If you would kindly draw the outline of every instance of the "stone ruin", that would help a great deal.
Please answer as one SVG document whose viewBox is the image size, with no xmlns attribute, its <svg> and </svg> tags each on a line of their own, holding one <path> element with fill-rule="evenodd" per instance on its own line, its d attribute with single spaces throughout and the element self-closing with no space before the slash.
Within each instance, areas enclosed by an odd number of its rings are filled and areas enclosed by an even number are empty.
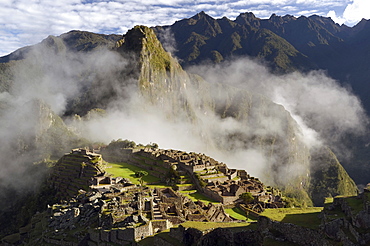
<svg viewBox="0 0 370 246">
<path fill-rule="evenodd" d="M 94 153 L 86 149 L 74 149 L 69 153 L 64 155 L 56 164 L 53 169 L 49 178 L 48 183 L 58 191 L 57 196 L 60 200 L 64 199 L 68 199 L 76 195 L 78 190 L 82 189 L 87 191 L 92 182 L 92 177 L 103 177 L 105 173 L 102 160 L 102 155 Z"/>
<path fill-rule="evenodd" d="M 175 150 L 166 150 L 154 148 L 145 148 L 143 149 L 124 149 L 123 152 L 127 162 L 137 165 L 142 166 L 137 160 L 137 156 L 145 157 L 145 163 L 151 166 L 154 171 L 156 166 L 160 166 L 164 168 L 171 168 L 188 173 L 192 179 L 193 183 L 197 184 L 195 188 L 201 193 L 225 205 L 231 205 L 238 201 L 241 194 L 248 192 L 255 198 L 250 208 L 258 207 L 259 208 L 280 208 L 284 206 L 280 193 L 276 194 L 267 190 L 259 179 L 252 177 L 244 170 L 229 169 L 226 164 L 219 162 L 212 158 L 203 154 L 199 154 L 192 152 L 188 153 L 183 151 Z M 203 188 L 199 183 L 199 178 L 207 183 Z M 254 206 L 259 203 L 261 206 Z"/>
<path fill-rule="evenodd" d="M 124 241 L 128 243 L 137 241 L 163 230 L 169 229 L 175 225 L 188 221 L 237 222 L 229 217 L 225 212 L 221 204 L 205 204 L 199 201 L 195 202 L 170 188 L 160 188 L 152 189 L 121 182 L 121 183 L 110 185 L 106 190 L 93 189 L 89 191 L 79 190 L 79 194 L 67 202 L 48 206 L 48 230 L 44 233 L 48 235 L 45 242 L 57 245 L 65 245 L 63 240 L 58 239 L 60 235 L 64 235 L 76 237 L 80 241 L 87 239 L 88 246 L 105 242 L 118 243 Z M 67 234 L 73 231 L 77 228 L 84 228 L 76 231 L 71 235 Z"/>
<path fill-rule="evenodd" d="M 101 154 L 94 153 L 84 149 L 75 149 L 62 157 L 54 167 L 54 171 L 49 178 L 49 182 L 58 192 L 60 203 L 49 206 L 47 213 L 47 222 L 42 237 L 38 242 L 56 245 L 70 245 L 62 238 L 75 238 L 79 243 L 83 242 L 89 245 L 99 245 L 103 243 L 134 242 L 186 221 L 215 222 L 239 222 L 226 214 L 223 205 L 232 204 L 238 201 L 239 195 L 249 191 L 254 197 L 257 204 L 278 202 L 278 197 L 267 193 L 263 185 L 259 180 L 249 176 L 247 172 L 242 170 L 230 169 L 224 164 L 202 154 L 188 153 L 180 151 L 145 148 L 146 149 L 124 149 L 123 155 L 114 157 L 119 159 L 144 168 L 158 177 L 165 177 L 167 171 L 172 169 L 180 173 L 187 173 L 194 185 L 190 187 L 222 203 L 218 204 L 211 203 L 207 204 L 200 201 L 194 201 L 171 188 L 157 188 L 153 189 L 132 184 L 128 180 L 117 177 L 108 176 L 105 172 Z M 199 184 L 200 179 L 207 183 L 203 188 Z M 251 208 L 240 206 L 246 211 Z"/>
</svg>

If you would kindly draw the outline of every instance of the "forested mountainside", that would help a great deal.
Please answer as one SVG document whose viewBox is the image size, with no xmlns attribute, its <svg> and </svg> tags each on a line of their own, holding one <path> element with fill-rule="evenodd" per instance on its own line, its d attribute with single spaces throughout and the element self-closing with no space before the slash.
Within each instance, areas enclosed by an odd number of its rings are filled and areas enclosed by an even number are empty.
<svg viewBox="0 0 370 246">
<path fill-rule="evenodd" d="M 289 15 L 283 16 L 272 15 L 269 19 L 259 19 L 252 13 L 242 13 L 234 21 L 227 18 L 215 19 L 203 12 L 200 13 L 188 19 L 180 20 L 170 26 L 159 26 L 154 28 L 159 35 L 160 40 L 164 40 L 168 36 L 160 35 L 163 30 L 167 30 L 173 35 L 174 41 L 175 55 L 179 58 L 181 65 L 187 66 L 205 61 L 219 62 L 234 57 L 245 55 L 260 58 L 269 62 L 269 66 L 276 72 L 288 72 L 296 70 L 307 71 L 313 69 L 323 69 L 328 71 L 329 75 L 345 84 L 350 84 L 354 90 L 361 98 L 369 111 L 369 100 L 366 96 L 369 92 L 368 71 L 366 63 L 367 59 L 370 54 L 370 48 L 368 42 L 370 31 L 370 22 L 364 19 L 353 27 L 337 24 L 330 18 L 314 15 L 309 17 L 303 16 L 297 18 Z"/>
<path fill-rule="evenodd" d="M 353 27 L 337 24 L 330 18 L 314 15 L 308 17 L 304 16 L 296 17 L 288 15 L 284 16 L 273 15 L 268 19 L 260 19 L 252 13 L 241 13 L 234 21 L 227 18 L 216 19 L 202 12 L 190 18 L 180 20 L 169 26 L 158 26 L 154 28 L 159 39 L 168 46 L 184 67 L 188 67 L 197 64 L 218 64 L 227 61 L 232 61 L 240 57 L 247 56 L 265 63 L 274 73 L 289 73 L 293 71 L 301 71 L 306 72 L 314 70 L 323 70 L 331 77 L 337 80 L 345 87 L 350 88 L 360 99 L 368 115 L 370 114 L 370 101 L 369 97 L 370 89 L 370 69 L 367 61 L 370 56 L 370 47 L 367 41 L 370 37 L 370 21 L 364 19 Z M 339 141 L 346 142 L 347 146 L 352 146 L 353 158 L 349 159 L 341 158 L 345 166 L 355 178 L 357 182 L 365 184 L 368 180 L 364 174 L 369 166 L 369 129 L 367 125 L 367 131 L 359 136 L 347 136 Z"/>
</svg>

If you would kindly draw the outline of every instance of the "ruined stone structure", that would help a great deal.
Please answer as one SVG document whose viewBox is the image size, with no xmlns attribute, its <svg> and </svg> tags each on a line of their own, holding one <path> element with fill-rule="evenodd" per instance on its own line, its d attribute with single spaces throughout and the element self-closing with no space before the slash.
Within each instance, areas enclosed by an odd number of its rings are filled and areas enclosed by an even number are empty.
<svg viewBox="0 0 370 246">
<path fill-rule="evenodd" d="M 119 159 L 151 171 L 152 175 L 162 178 L 164 178 L 171 168 L 181 172 L 185 172 L 191 177 L 192 181 L 195 185 L 187 186 L 178 186 L 178 190 L 188 190 L 196 188 L 200 192 L 214 200 L 218 201 L 225 205 L 229 205 L 235 203 L 243 193 L 248 192 L 255 198 L 254 202 L 259 203 L 263 203 L 262 207 L 284 207 L 281 197 L 267 191 L 262 183 L 256 178 L 252 177 L 244 170 L 229 169 L 226 164 L 219 162 L 212 158 L 203 154 L 199 154 L 192 152 L 188 153 L 183 151 L 169 149 L 169 150 L 154 148 L 143 148 L 141 149 L 122 149 L 122 154 L 115 158 Z M 199 179 L 203 180 L 207 184 L 203 188 L 199 183 Z M 115 154 L 119 154 L 119 151 L 115 150 Z"/>
<path fill-rule="evenodd" d="M 209 185 L 203 188 L 198 188 L 199 191 L 221 202 L 223 204 L 206 203 L 199 201 L 193 201 L 188 197 L 170 188 L 159 188 L 153 189 L 132 184 L 126 179 L 111 177 L 105 173 L 102 155 L 91 152 L 85 149 L 75 149 L 62 157 L 54 167 L 55 171 L 49 179 L 50 183 L 57 191 L 61 202 L 50 206 L 43 218 L 39 218 L 38 226 L 32 224 L 31 228 L 41 227 L 44 237 L 36 240 L 38 244 L 68 245 L 71 240 L 79 243 L 83 242 L 87 245 L 93 245 L 123 243 L 132 243 L 186 221 L 213 222 L 238 222 L 226 214 L 223 205 L 232 203 L 239 198 L 239 195 L 247 191 L 255 191 L 256 196 L 265 193 L 263 185 L 259 180 L 252 178 L 245 172 L 233 169 L 228 169 L 226 165 L 202 154 L 186 153 L 181 151 L 144 148 L 146 149 L 125 149 L 122 155 L 115 158 L 140 166 L 160 177 L 167 177 L 169 170 L 176 171 L 180 177 L 187 177 L 187 182 L 182 178 L 176 181 L 178 190 L 186 182 L 198 183 L 197 175 Z M 196 184 L 190 188 L 200 187 Z"/>
<path fill-rule="evenodd" d="M 88 188 L 92 183 L 94 177 L 104 176 L 104 172 L 105 173 L 102 161 L 102 155 L 91 152 L 85 149 L 73 149 L 70 154 L 65 154 L 55 165 L 49 179 L 49 184 L 51 185 L 58 191 L 57 196 L 61 199 L 69 199 L 77 194 L 77 191 L 81 189 L 88 190 Z"/>
</svg>

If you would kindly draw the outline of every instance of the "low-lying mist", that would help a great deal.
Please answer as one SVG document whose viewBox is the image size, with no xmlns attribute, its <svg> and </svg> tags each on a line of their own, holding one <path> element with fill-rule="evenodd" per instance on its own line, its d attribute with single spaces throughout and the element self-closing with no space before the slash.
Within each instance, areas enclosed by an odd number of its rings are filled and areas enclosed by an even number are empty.
<svg viewBox="0 0 370 246">
<path fill-rule="evenodd" d="M 342 138 L 349 134 L 357 135 L 365 134 L 368 128 L 369 120 L 359 98 L 352 93 L 350 88 L 343 87 L 336 81 L 326 75 L 324 71 L 313 71 L 306 73 L 302 73 L 296 72 L 285 75 L 275 75 L 269 72 L 267 67 L 250 59 L 241 59 L 223 63 L 220 65 L 209 65 L 193 67 L 188 70 L 191 72 L 201 74 L 206 80 L 215 83 L 226 83 L 233 86 L 266 96 L 274 102 L 283 106 L 298 123 L 303 133 L 305 142 L 310 146 L 325 144 L 335 149 L 345 151 L 345 146 L 341 146 Z M 347 153 L 337 153 L 344 157 Z"/>
<path fill-rule="evenodd" d="M 281 183 L 301 175 L 306 175 L 308 163 L 298 163 L 308 155 L 307 148 L 325 144 L 337 150 L 346 150 L 339 143 L 344 134 L 362 134 L 366 129 L 367 117 L 357 97 L 320 71 L 316 71 L 304 74 L 298 72 L 285 75 L 272 75 L 265 66 L 246 58 L 218 65 L 204 65 L 190 68 L 188 72 L 201 75 L 206 82 L 209 90 L 197 93 L 191 81 L 178 79 L 182 84 L 181 100 L 187 100 L 187 109 L 173 105 L 148 102 L 133 77 L 122 71 L 132 68 L 132 60 L 116 52 L 103 49 L 87 53 L 74 53 L 41 45 L 35 47 L 25 60 L 16 63 L 9 91 L 0 93 L 1 105 L 0 135 L 3 143 L 0 152 L 2 173 L 0 177 L 3 183 L 7 183 L 17 187 L 26 187 L 17 181 L 23 176 L 27 176 L 25 169 L 34 161 L 31 157 L 28 163 L 25 153 L 32 157 L 33 150 L 20 145 L 19 134 L 26 135 L 37 141 L 38 128 L 48 129 L 53 121 L 39 122 L 39 112 L 24 106 L 33 100 L 39 100 L 45 103 L 57 114 L 63 117 L 69 109 L 69 101 L 77 102 L 86 98 L 86 91 L 93 91 L 98 105 L 101 101 L 99 95 L 103 95 L 105 102 L 105 113 L 96 115 L 92 114 L 82 116 L 82 120 L 72 115 L 63 118 L 68 124 L 69 130 L 93 142 L 103 142 L 107 144 L 112 140 L 122 138 L 145 144 L 152 142 L 158 143 L 160 148 L 202 152 L 226 163 L 229 167 L 243 169 L 267 182 L 273 175 L 266 171 L 273 168 L 276 173 L 274 182 Z M 211 98 L 208 106 L 200 106 L 199 100 L 203 97 Z M 222 90 L 220 85 L 232 86 L 234 95 Z M 115 97 L 105 98 L 113 89 Z M 285 165 L 276 170 L 276 165 L 282 161 Z M 222 106 L 224 114 L 220 113 L 216 107 Z M 192 118 L 189 119 L 188 109 L 192 110 Z M 13 150 L 20 155 L 9 155 Z M 205 95 L 216 91 L 217 94 Z M 339 153 L 344 156 L 350 153 Z M 176 97 L 176 91 L 171 96 Z"/>
</svg>

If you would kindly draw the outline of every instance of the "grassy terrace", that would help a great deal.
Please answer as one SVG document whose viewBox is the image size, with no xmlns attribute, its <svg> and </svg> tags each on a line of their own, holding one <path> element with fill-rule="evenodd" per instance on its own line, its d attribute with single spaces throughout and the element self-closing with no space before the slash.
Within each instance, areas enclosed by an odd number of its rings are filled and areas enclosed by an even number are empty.
<svg viewBox="0 0 370 246">
<path fill-rule="evenodd" d="M 132 165 L 125 163 L 108 163 L 107 166 L 106 171 L 111 174 L 115 177 L 120 177 L 129 179 L 133 184 L 139 184 L 139 179 L 135 177 L 135 172 L 143 170 L 143 168 Z M 146 183 L 153 183 L 158 182 L 161 180 L 160 179 L 149 174 L 148 175 L 143 177 L 142 180 Z"/>
<path fill-rule="evenodd" d="M 231 216 L 232 218 L 240 220 L 252 221 L 256 221 L 255 220 L 251 220 L 253 219 L 247 217 L 245 212 L 241 209 L 237 207 L 235 207 L 233 208 L 225 209 L 225 212 Z"/>
<path fill-rule="evenodd" d="M 248 229 L 253 230 L 257 229 L 256 224 L 245 222 L 240 223 L 230 222 L 225 223 L 223 222 L 201 222 L 189 221 L 181 224 L 182 226 L 190 228 L 195 228 L 202 231 L 211 229 L 216 228 L 229 228 L 234 231 L 240 231 Z M 185 245 L 180 242 L 174 238 L 173 239 L 170 235 L 169 230 L 164 230 L 166 231 L 161 232 L 155 236 L 160 237 L 167 242 L 173 245 L 179 245 L 177 246 Z M 154 245 L 154 237 L 152 236 L 144 239 L 139 242 L 138 241 L 138 245 L 145 246 L 149 246 Z"/>
<path fill-rule="evenodd" d="M 290 223 L 309 228 L 314 229 L 318 229 L 321 222 L 319 215 L 324 207 L 309 207 L 307 208 L 287 208 L 271 209 L 267 209 L 260 215 L 265 216 L 273 220 L 282 222 L 286 223 Z"/>
<path fill-rule="evenodd" d="M 199 200 L 206 204 L 211 203 L 209 202 L 214 203 L 220 203 L 216 201 L 210 198 L 209 198 L 198 192 L 191 193 L 184 191 L 179 192 L 186 196 L 188 196 L 191 200 L 195 201 Z"/>
<path fill-rule="evenodd" d="M 121 177 L 129 179 L 133 184 L 139 184 L 139 179 L 135 177 L 135 172 L 143 170 L 143 168 L 133 165 L 125 163 L 108 163 L 107 166 L 106 171 L 116 177 Z M 207 204 L 210 202 L 215 203 L 219 203 L 201 194 L 195 190 L 190 191 L 181 191 L 180 193 L 187 196 L 194 201 L 199 200 Z M 148 187 L 153 188 L 162 188 L 173 187 L 160 182 L 160 179 L 149 174 L 148 176 L 143 177 L 143 181 L 147 183 L 154 183 L 158 182 L 158 184 L 152 185 L 147 185 Z M 190 184 L 181 184 L 183 185 L 177 184 L 180 186 L 186 186 Z"/>
</svg>

